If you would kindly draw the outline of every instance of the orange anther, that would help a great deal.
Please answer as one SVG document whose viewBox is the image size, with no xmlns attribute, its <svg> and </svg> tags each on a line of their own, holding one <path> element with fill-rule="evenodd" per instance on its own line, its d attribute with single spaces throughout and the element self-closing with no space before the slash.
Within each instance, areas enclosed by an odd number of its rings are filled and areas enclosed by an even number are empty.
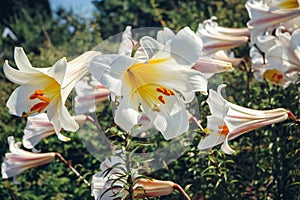
<svg viewBox="0 0 300 200">
<path fill-rule="evenodd" d="M 221 130 L 218 131 L 219 134 L 224 135 L 226 136 L 229 132 L 229 131 L 228 127 L 224 124 L 225 125 L 221 125 L 217 127 Z"/>
<path fill-rule="evenodd" d="M 163 93 L 167 96 L 170 96 L 175 94 L 175 92 L 171 90 L 167 90 Z"/>
<path fill-rule="evenodd" d="M 32 99 L 30 100 L 35 99 L 37 98 L 37 97 L 36 93 L 35 93 L 31 95 L 30 94 L 29 99 Z"/>
<path fill-rule="evenodd" d="M 44 94 L 42 90 L 35 90 L 35 93 L 29 96 L 29 100 L 30 99 L 32 100 L 37 98 L 43 102 L 41 102 L 37 103 L 31 107 L 29 112 L 28 113 L 24 112 L 22 114 L 23 117 L 26 117 L 33 113 L 37 112 L 39 113 L 43 111 L 50 103 L 51 99 L 47 97 L 43 96 Z"/>
<path fill-rule="evenodd" d="M 44 94 L 42 90 L 35 90 L 35 94 L 39 95 L 43 95 Z"/>
<path fill-rule="evenodd" d="M 166 103 L 166 99 L 162 96 L 160 95 L 158 98 L 159 101 L 164 104 Z"/>
<path fill-rule="evenodd" d="M 43 111 L 49 104 L 48 102 L 40 102 L 36 104 L 31 107 L 30 112 L 37 111 L 39 113 Z"/>
<path fill-rule="evenodd" d="M 43 96 L 37 96 L 37 98 L 43 101 L 48 103 L 49 105 L 50 102 L 50 98 Z"/>
<path fill-rule="evenodd" d="M 175 92 L 166 88 L 162 86 L 163 87 L 156 88 L 156 91 L 163 94 L 167 96 L 175 95 Z"/>
<path fill-rule="evenodd" d="M 172 96 L 176 94 L 175 93 L 173 90 L 169 90 L 169 91 Z"/>
<path fill-rule="evenodd" d="M 35 90 L 35 93 L 31 94 L 33 95 L 30 95 L 29 99 L 34 99 L 39 97 L 37 96 L 42 96 L 44 94 L 42 90 Z"/>
<path fill-rule="evenodd" d="M 156 90 L 157 92 L 164 93 L 165 89 L 162 87 L 158 87 L 160 88 L 156 88 Z"/>
</svg>

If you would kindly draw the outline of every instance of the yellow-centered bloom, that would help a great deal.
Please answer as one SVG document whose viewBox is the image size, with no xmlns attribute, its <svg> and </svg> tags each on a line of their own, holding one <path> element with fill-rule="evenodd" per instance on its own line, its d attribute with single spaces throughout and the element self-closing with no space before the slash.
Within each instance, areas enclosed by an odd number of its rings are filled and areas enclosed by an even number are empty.
<svg viewBox="0 0 300 200">
<path fill-rule="evenodd" d="M 300 23 L 300 16 L 299 18 L 300 13 L 299 2 L 295 0 L 271 1 L 264 1 L 264 3 L 261 1 L 252 1 L 248 0 L 245 6 L 248 12 L 250 19 L 247 24 L 250 32 L 250 40 L 252 44 L 256 44 L 258 36 L 266 35 L 265 32 L 271 32 L 275 29 L 280 26 L 285 26 L 286 29 L 291 32 L 299 27 Z"/>
<path fill-rule="evenodd" d="M 87 67 L 90 60 L 95 54 L 95 52 L 88 52 L 82 55 L 68 63 L 65 58 L 63 58 L 56 62 L 52 67 L 46 68 L 34 68 L 30 63 L 22 48 L 18 47 L 15 48 L 14 57 L 18 70 L 10 66 L 6 60 L 3 67 L 3 70 L 7 78 L 13 82 L 20 85 L 11 95 L 7 103 L 7 106 L 11 114 L 19 116 L 26 117 L 46 111 L 49 121 L 53 124 L 55 132 L 59 135 L 61 129 L 71 131 L 75 131 L 78 129 L 78 125 L 73 118 L 72 118 L 64 104 L 67 98 L 77 81 L 88 72 Z"/>
<path fill-rule="evenodd" d="M 255 77 L 259 80 L 263 80 L 263 78 L 272 83 L 279 86 L 286 87 L 298 80 L 298 75 L 300 71 L 300 52 L 299 48 L 300 30 L 298 29 L 291 33 L 285 32 L 285 27 L 278 27 L 273 35 L 260 36 L 256 45 L 260 51 L 259 51 L 254 47 L 251 48 L 250 54 L 252 61 L 252 68 L 254 72 Z M 261 51 L 263 54 L 262 56 Z"/>
<path fill-rule="evenodd" d="M 207 86 L 207 80 L 201 73 L 195 70 L 191 69 L 198 59 L 202 50 L 202 46 L 201 39 L 188 28 L 185 28 L 178 32 L 176 36 L 164 45 L 152 38 L 147 36 L 140 39 L 139 43 L 144 51 L 148 58 L 145 62 L 133 57 L 118 54 L 102 55 L 96 56 L 91 63 L 90 70 L 93 76 L 116 96 L 119 97 L 119 104 L 116 110 L 114 120 L 120 127 L 129 132 L 134 125 L 138 124 L 139 119 L 144 113 L 149 120 L 153 122 L 154 127 L 161 132 L 166 139 L 171 139 L 187 131 L 189 126 L 187 113 L 184 105 L 194 99 L 196 90 L 206 94 Z"/>
</svg>

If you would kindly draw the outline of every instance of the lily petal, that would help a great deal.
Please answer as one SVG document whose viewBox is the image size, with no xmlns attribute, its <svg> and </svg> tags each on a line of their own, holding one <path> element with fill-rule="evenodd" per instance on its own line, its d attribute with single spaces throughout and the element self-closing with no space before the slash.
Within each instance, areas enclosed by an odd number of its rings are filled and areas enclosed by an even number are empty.
<svg viewBox="0 0 300 200">
<path fill-rule="evenodd" d="M 23 49 L 24 48 L 18 47 L 16 47 L 14 51 L 14 58 L 16 62 L 16 64 L 20 71 L 27 72 L 36 72 L 38 71 L 34 68 L 33 68 L 26 55 Z"/>
</svg>

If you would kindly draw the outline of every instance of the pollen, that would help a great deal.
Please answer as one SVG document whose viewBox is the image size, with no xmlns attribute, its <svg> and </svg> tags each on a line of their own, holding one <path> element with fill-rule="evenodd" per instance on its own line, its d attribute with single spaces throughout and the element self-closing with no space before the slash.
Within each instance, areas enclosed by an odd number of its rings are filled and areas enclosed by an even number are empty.
<svg viewBox="0 0 300 200">
<path fill-rule="evenodd" d="M 264 73 L 264 77 L 271 82 L 277 84 L 281 84 L 284 77 L 283 76 L 281 72 L 276 69 L 271 69 L 273 70 L 268 70 Z"/>
<path fill-rule="evenodd" d="M 218 125 L 219 130 L 218 133 L 222 135 L 227 136 L 229 132 L 229 131 L 228 127 L 224 124 L 219 126 Z"/>
<path fill-rule="evenodd" d="M 44 94 L 42 90 L 35 90 L 35 92 L 29 96 L 29 100 L 30 98 L 31 100 L 38 99 L 42 101 L 40 102 L 35 104 L 31 107 L 29 112 L 28 113 L 24 112 L 22 113 L 22 117 L 28 117 L 29 115 L 37 112 L 40 113 L 50 104 L 50 98 L 44 96 Z"/>
<path fill-rule="evenodd" d="M 162 103 L 165 104 L 166 103 L 166 99 L 162 96 L 160 96 L 162 95 L 158 96 L 158 100 Z"/>
<path fill-rule="evenodd" d="M 162 86 L 161 87 L 157 87 L 156 90 L 157 92 L 162 94 L 166 96 L 171 96 L 175 95 L 175 92 L 172 90 L 166 88 Z M 157 97 L 159 101 L 163 104 L 166 104 L 166 100 L 164 96 L 160 95 Z"/>
<path fill-rule="evenodd" d="M 156 91 L 163 94 L 167 96 L 171 96 L 175 95 L 175 92 L 172 90 L 166 88 L 162 86 L 157 88 L 156 87 Z"/>
</svg>

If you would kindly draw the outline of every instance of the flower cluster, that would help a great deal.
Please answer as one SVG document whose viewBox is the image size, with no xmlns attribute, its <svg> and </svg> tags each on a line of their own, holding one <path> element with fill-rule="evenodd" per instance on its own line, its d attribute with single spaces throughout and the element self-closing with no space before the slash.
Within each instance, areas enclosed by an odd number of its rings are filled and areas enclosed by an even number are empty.
<svg viewBox="0 0 300 200">
<path fill-rule="evenodd" d="M 14 90 L 7 102 L 10 114 L 27 118 L 27 124 L 24 131 L 23 144 L 25 148 L 32 149 L 35 153 L 22 150 L 19 143 L 15 144 L 12 136 L 8 138 L 11 153 L 6 153 L 2 168 L 2 178 L 8 178 L 17 175 L 27 169 L 51 162 L 59 153 L 38 153 L 34 146 L 44 138 L 56 134 L 60 140 L 67 141 L 71 139 L 61 133 L 65 131 L 77 132 L 80 125 L 92 119 L 84 113 L 94 112 L 98 103 L 108 100 L 114 101 L 115 108 L 113 118 L 116 125 L 128 134 L 140 133 L 149 128 L 154 128 L 160 132 L 165 140 L 172 140 L 189 131 L 190 119 L 197 121 L 188 111 L 188 105 L 194 100 L 196 95 L 208 95 L 207 100 L 211 115 L 207 117 L 207 127 L 201 131 L 207 136 L 197 145 L 200 150 L 208 149 L 223 143 L 220 149 L 231 155 L 234 151 L 227 142 L 250 131 L 269 125 L 285 121 L 289 118 L 297 120 L 289 110 L 282 108 L 267 110 L 256 110 L 240 106 L 225 100 L 220 91 L 226 86 L 222 83 L 215 92 L 207 87 L 214 74 L 233 71 L 235 67 L 241 65 L 246 61 L 242 58 L 235 58 L 232 49 L 248 43 L 251 47 L 250 54 L 254 76 L 259 80 L 265 79 L 274 84 L 285 87 L 297 81 L 300 68 L 300 31 L 298 26 L 300 10 L 297 0 L 290 4 L 285 1 L 259 1 L 249 0 L 246 5 L 250 18 L 246 28 L 229 28 L 218 26 L 215 16 L 200 23 L 195 33 L 188 26 L 175 33 L 166 27 L 157 32 L 156 37 L 144 36 L 135 41 L 132 37 L 131 27 L 126 27 L 117 54 L 107 54 L 97 51 L 89 51 L 70 61 L 63 57 L 50 67 L 33 67 L 21 47 L 15 47 L 14 57 L 17 69 L 10 66 L 6 60 L 3 67 L 6 78 L 21 86 Z M 140 178 L 138 174 L 130 171 L 123 160 L 113 156 L 111 160 L 107 159 L 100 165 L 102 171 L 93 176 L 92 193 L 96 199 L 116 197 L 125 198 L 129 195 L 136 197 L 149 197 L 167 195 L 178 189 L 188 199 L 188 195 L 184 193 L 179 185 L 170 181 L 164 181 L 147 178 Z M 75 116 L 71 115 L 65 102 L 75 88 Z M 131 190 L 123 190 L 127 178 L 126 174 L 130 174 Z M 142 125 L 140 130 L 136 130 L 136 125 Z M 198 127 L 202 128 L 198 121 Z"/>
</svg>

